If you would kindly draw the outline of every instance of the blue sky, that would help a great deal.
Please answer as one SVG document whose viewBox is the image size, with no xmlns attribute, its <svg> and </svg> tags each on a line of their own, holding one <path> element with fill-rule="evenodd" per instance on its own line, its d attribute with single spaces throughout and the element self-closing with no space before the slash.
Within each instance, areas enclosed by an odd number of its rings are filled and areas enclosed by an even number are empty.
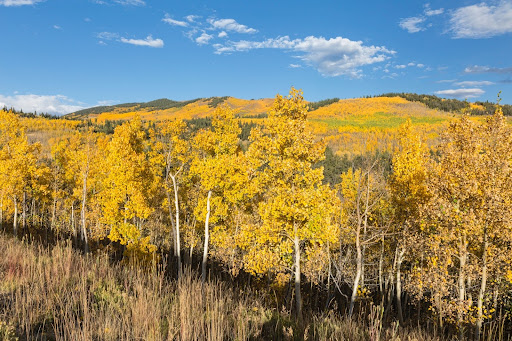
<svg viewBox="0 0 512 341">
<path fill-rule="evenodd" d="M 245 99 L 273 97 L 278 93 L 286 94 L 292 86 L 303 89 L 305 98 L 312 101 L 335 97 L 350 98 L 389 92 L 416 92 L 463 99 L 495 101 L 497 93 L 502 90 L 503 103 L 512 103 L 512 1 L 493 0 L 481 1 L 364 1 L 243 1 L 97 0 L 0 0 L 0 104 L 25 110 L 63 114 L 85 107 L 151 100 L 164 97 L 179 100 L 216 96 L 232 96 Z"/>
</svg>

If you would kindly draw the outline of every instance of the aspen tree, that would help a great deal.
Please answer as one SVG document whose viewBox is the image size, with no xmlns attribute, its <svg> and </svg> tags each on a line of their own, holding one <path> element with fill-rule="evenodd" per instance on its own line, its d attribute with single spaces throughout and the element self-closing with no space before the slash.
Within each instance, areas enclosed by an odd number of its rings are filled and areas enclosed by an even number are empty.
<svg viewBox="0 0 512 341">
<path fill-rule="evenodd" d="M 113 241 L 117 241 L 126 246 L 126 252 L 131 257 L 137 257 L 146 258 L 156 250 L 155 246 L 150 243 L 150 236 L 142 237 L 142 223 L 152 212 L 150 201 L 154 184 L 154 176 L 152 172 L 145 148 L 145 134 L 140 118 L 137 117 L 131 121 L 117 127 L 108 146 L 108 154 L 106 160 L 106 167 L 107 173 L 104 179 L 103 189 L 101 196 L 104 223 L 111 226 L 108 238 Z"/>
<path fill-rule="evenodd" d="M 301 271 L 302 255 L 307 244 L 323 244 L 328 242 L 335 243 L 338 234 L 336 225 L 332 223 L 336 195 L 326 186 L 322 185 L 323 169 L 312 166 L 324 157 L 325 143 L 315 141 L 314 135 L 306 126 L 308 108 L 301 91 L 292 88 L 288 97 L 277 96 L 267 119 L 264 130 L 256 129 L 251 136 L 252 143 L 248 152 L 253 168 L 257 173 L 256 180 L 260 198 L 258 211 L 261 219 L 262 225 L 254 229 L 255 235 L 251 243 L 244 246 L 249 250 L 246 261 L 250 271 L 260 274 L 272 269 L 274 259 L 280 259 L 291 266 L 295 284 L 296 314 L 300 323 L 302 318 Z M 269 257 L 257 256 L 262 252 Z"/>
<path fill-rule="evenodd" d="M 426 180 L 427 180 L 427 150 L 426 145 L 422 140 L 421 135 L 413 129 L 411 120 L 409 118 L 406 123 L 400 127 L 398 137 L 399 146 L 393 157 L 392 166 L 392 174 L 389 181 L 390 200 L 394 213 L 394 217 L 396 248 L 396 297 L 399 320 L 403 325 L 403 317 L 401 297 L 402 282 L 401 275 L 401 269 L 405 254 L 410 244 L 414 242 L 411 236 L 415 231 L 419 223 L 419 212 L 423 204 L 427 201 L 429 197 Z"/>
<path fill-rule="evenodd" d="M 11 198 L 14 207 L 13 220 L 13 231 L 16 235 L 18 231 L 18 221 L 19 205 L 30 185 L 32 176 L 36 173 L 37 161 L 37 154 L 40 148 L 39 143 L 33 144 L 29 143 L 26 134 L 25 129 L 18 118 L 14 113 L 0 110 L 0 183 L 6 195 Z"/>
<path fill-rule="evenodd" d="M 241 130 L 232 110 L 227 105 L 218 108 L 212 121 L 212 130 L 201 130 L 194 139 L 195 148 L 197 153 L 191 167 L 191 173 L 199 178 L 201 189 L 206 196 L 205 200 L 201 200 L 196 210 L 196 216 L 199 221 L 204 221 L 204 236 L 202 270 L 202 282 L 206 281 L 206 268 L 209 250 L 210 234 L 210 223 L 215 223 L 227 215 L 227 206 L 225 195 L 235 184 L 233 175 L 238 172 L 236 160 L 239 156 L 240 150 L 238 143 L 239 135 Z"/>
</svg>

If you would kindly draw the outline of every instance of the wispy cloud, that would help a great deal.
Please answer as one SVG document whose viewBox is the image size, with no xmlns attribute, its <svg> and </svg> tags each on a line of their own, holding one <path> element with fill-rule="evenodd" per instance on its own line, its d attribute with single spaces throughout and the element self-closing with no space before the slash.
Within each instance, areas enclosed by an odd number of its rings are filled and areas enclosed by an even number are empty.
<svg viewBox="0 0 512 341">
<path fill-rule="evenodd" d="M 144 46 L 156 48 L 161 48 L 165 45 L 162 39 L 153 39 L 151 35 L 150 35 L 143 39 L 129 39 L 122 37 L 119 42 L 140 46 Z"/>
<path fill-rule="evenodd" d="M 434 10 L 430 8 L 430 4 L 427 3 L 424 7 L 424 11 L 422 15 L 414 16 L 406 18 L 400 19 L 399 26 L 410 33 L 416 33 L 421 31 L 425 31 L 425 30 L 432 25 L 427 24 L 427 18 L 440 15 L 444 13 L 444 9 L 442 8 Z"/>
<path fill-rule="evenodd" d="M 202 45 L 207 44 L 213 37 L 213 36 L 208 34 L 204 32 L 200 35 L 202 36 L 197 37 L 195 40 L 197 44 Z"/>
<path fill-rule="evenodd" d="M 486 73 L 490 73 L 505 74 L 512 73 L 512 67 L 503 68 L 499 68 L 486 66 L 473 65 L 475 66 L 470 66 L 465 68 L 464 71 L 466 73 L 475 74 Z"/>
<path fill-rule="evenodd" d="M 146 2 L 143 0 L 94 0 L 92 1 L 98 4 L 104 5 L 108 5 L 117 4 L 128 6 L 145 6 Z"/>
<path fill-rule="evenodd" d="M 26 112 L 32 112 L 36 111 L 42 113 L 42 112 L 61 115 L 80 110 L 84 108 L 83 103 L 81 103 L 62 95 L 34 95 L 36 94 L 20 95 L 17 94 L 12 96 L 8 96 L 0 95 L 0 107 L 6 107 L 10 108 L 12 107 L 18 110 L 22 110 Z"/>
<path fill-rule="evenodd" d="M 462 88 L 460 89 L 452 89 L 436 91 L 435 94 L 437 95 L 450 97 L 459 98 L 473 98 L 478 97 L 484 94 L 485 92 L 484 90 L 477 88 Z"/>
<path fill-rule="evenodd" d="M 61 30 L 63 28 L 61 26 L 57 25 L 53 25 L 53 28 L 57 30 Z"/>
<path fill-rule="evenodd" d="M 404 69 L 408 67 L 412 67 L 423 68 L 426 66 L 424 64 L 412 62 L 410 62 L 406 64 L 399 64 L 394 66 L 394 68 L 399 69 Z"/>
<path fill-rule="evenodd" d="M 191 22 L 191 23 L 196 21 L 196 20 L 200 18 L 200 16 L 196 15 L 189 15 L 184 18 L 189 22 Z"/>
<path fill-rule="evenodd" d="M 239 33 L 250 34 L 259 32 L 255 29 L 239 23 L 232 19 L 208 19 L 208 23 L 211 25 L 213 29 L 235 32 Z"/>
<path fill-rule="evenodd" d="M 262 41 L 230 41 L 225 44 L 214 44 L 215 53 L 220 54 L 247 51 L 254 49 L 281 49 L 300 53 L 297 57 L 302 60 L 307 64 L 315 68 L 322 74 L 326 76 L 348 76 L 354 78 L 360 78 L 362 75 L 361 67 L 384 61 L 390 58 L 395 52 L 383 46 L 365 46 L 362 41 L 354 41 L 341 37 L 327 39 L 323 37 L 318 37 L 310 36 L 303 39 L 296 39 L 292 40 L 287 36 L 277 38 L 273 38 Z"/>
<path fill-rule="evenodd" d="M 145 1 L 141 0 L 112 0 L 116 3 L 123 5 L 141 6 L 145 6 L 146 5 Z"/>
<path fill-rule="evenodd" d="M 462 82 L 457 82 L 453 84 L 463 87 L 472 87 L 487 86 L 495 84 L 494 82 L 488 81 L 460 81 Z"/>
<path fill-rule="evenodd" d="M 180 20 L 173 18 L 168 14 L 161 20 L 173 26 L 183 27 L 185 36 L 199 45 L 203 45 L 208 44 L 212 41 L 214 37 L 220 38 L 224 38 L 228 37 L 229 33 L 238 34 L 253 34 L 259 32 L 255 29 L 239 23 L 235 19 L 229 18 L 224 18 L 220 19 L 211 17 L 205 20 L 198 20 L 203 17 L 196 15 L 190 15 L 186 16 Z"/>
<path fill-rule="evenodd" d="M 225 19 L 210 18 L 200 22 L 199 17 L 191 15 L 179 20 L 172 18 L 174 26 L 182 26 L 184 34 L 191 40 L 199 45 L 212 45 L 215 54 L 229 54 L 259 49 L 276 49 L 296 53 L 293 57 L 301 60 L 304 64 L 291 63 L 289 67 L 301 66 L 311 66 L 325 76 L 348 76 L 352 78 L 362 78 L 362 67 L 384 61 L 392 57 L 396 52 L 383 46 L 364 45 L 362 41 L 354 41 L 341 37 L 329 38 L 311 36 L 301 39 L 291 39 L 288 35 L 262 40 L 255 39 L 251 40 L 239 40 L 233 39 L 239 34 L 256 34 L 259 30 L 239 23 L 234 19 Z M 177 25 L 176 22 L 182 22 L 189 25 Z M 169 14 L 163 20 L 170 19 Z M 231 39 L 227 40 L 228 35 Z"/>
<path fill-rule="evenodd" d="M 164 45 L 164 41 L 161 39 L 153 39 L 151 35 L 149 35 L 144 39 L 137 39 L 121 37 L 118 33 L 110 32 L 100 32 L 95 36 L 99 39 L 99 44 L 103 45 L 107 45 L 104 41 L 116 41 L 128 44 L 140 46 L 144 46 L 156 48 L 162 48 Z"/>
<path fill-rule="evenodd" d="M 173 19 L 168 15 L 166 15 L 165 18 L 162 19 L 162 21 L 174 26 L 187 27 L 189 26 L 189 23 L 185 21 L 181 21 Z"/>
<path fill-rule="evenodd" d="M 33 5 L 37 3 L 45 1 L 46 0 L 0 0 L 0 6 L 13 7 L 18 6 L 29 5 Z"/>
<path fill-rule="evenodd" d="M 489 5 L 484 2 L 474 5 L 459 8 L 452 12 L 450 20 L 450 30 L 453 34 L 453 38 L 470 38 L 474 39 L 481 38 L 487 38 L 503 34 L 512 32 L 512 2 L 508 1 L 502 1 L 494 6 Z"/>
<path fill-rule="evenodd" d="M 444 13 L 444 8 L 442 8 L 434 10 L 430 8 L 430 4 L 427 3 L 424 7 L 424 14 L 427 16 L 435 16 L 440 15 Z"/>
<path fill-rule="evenodd" d="M 426 30 L 427 29 L 421 25 L 426 21 L 426 18 L 422 17 L 410 17 L 408 18 L 403 19 L 399 22 L 399 26 L 403 29 L 406 30 L 410 33 L 415 33 Z"/>
<path fill-rule="evenodd" d="M 96 35 L 97 38 L 107 40 L 112 40 L 120 38 L 118 33 L 108 32 L 101 32 Z"/>
</svg>

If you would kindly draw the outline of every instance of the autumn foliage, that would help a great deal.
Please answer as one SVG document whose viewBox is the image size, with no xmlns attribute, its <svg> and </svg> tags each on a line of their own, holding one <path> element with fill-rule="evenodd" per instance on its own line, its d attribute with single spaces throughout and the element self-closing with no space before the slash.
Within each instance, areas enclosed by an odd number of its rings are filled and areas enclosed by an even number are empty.
<svg viewBox="0 0 512 341">
<path fill-rule="evenodd" d="M 35 239 L 68 238 L 85 253 L 112 252 L 114 258 L 147 270 L 164 261 L 172 275 L 183 281 L 184 273 L 200 269 L 203 285 L 216 275 L 265 292 L 262 302 L 292 313 L 297 323 L 295 333 L 305 332 L 308 317 L 320 312 L 351 315 L 372 313 L 381 321 L 395 321 L 401 326 L 426 319 L 433 330 L 464 337 L 503 334 L 510 325 L 512 272 L 512 131 L 498 104 L 494 115 L 477 119 L 461 114 L 453 120 L 446 115 L 396 97 L 336 101 L 311 112 L 300 90 L 292 89 L 288 96 L 277 95 L 273 103 L 257 103 L 227 98 L 213 107 L 209 101 L 196 100 L 182 107 L 191 115 L 211 114 L 211 126 L 193 130 L 173 106 L 166 109 L 166 120 L 146 121 L 159 113 L 136 114 L 108 135 L 76 122 L 21 118 L 12 112 L 0 111 L 0 222 L 5 230 Z M 325 179 L 324 158 L 334 149 L 338 157 L 344 153 L 348 164 L 336 174 L 337 180 L 329 184 Z M 241 124 L 252 112 L 259 117 L 247 140 L 242 141 Z M 112 118 L 119 113 L 98 114 L 97 119 Z M 380 152 L 388 152 L 389 158 L 379 158 Z M 236 112 L 241 105 L 247 112 Z"/>
</svg>

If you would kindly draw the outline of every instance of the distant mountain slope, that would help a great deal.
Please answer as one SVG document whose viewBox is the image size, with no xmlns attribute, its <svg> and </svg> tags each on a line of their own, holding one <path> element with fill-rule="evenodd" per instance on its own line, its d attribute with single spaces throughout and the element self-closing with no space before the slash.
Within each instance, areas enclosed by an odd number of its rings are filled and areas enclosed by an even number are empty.
<svg viewBox="0 0 512 341">
<path fill-rule="evenodd" d="M 448 99 L 442 98 L 432 95 L 409 93 L 386 93 L 375 97 L 401 97 L 409 101 L 424 103 L 428 108 L 451 112 L 460 112 L 464 110 L 471 115 L 490 115 L 494 113 L 496 107 L 496 103 L 476 101 L 472 103 L 467 101 L 462 101 L 455 99 Z M 506 116 L 512 116 L 512 105 L 504 104 L 506 105 L 502 105 L 503 114 Z"/>
<path fill-rule="evenodd" d="M 244 100 L 226 96 L 222 97 L 201 98 L 185 101 L 176 101 L 165 98 L 143 103 L 128 103 L 109 106 L 100 106 L 82 110 L 66 115 L 65 118 L 72 119 L 91 119 L 101 122 L 109 120 L 128 120 L 138 115 L 146 120 L 160 120 L 176 118 L 188 119 L 201 118 L 211 116 L 218 105 L 225 104 L 238 111 L 238 115 L 242 118 L 263 118 L 272 106 L 273 99 Z M 432 114 L 431 110 L 453 113 L 467 112 L 473 115 L 485 115 L 492 114 L 495 109 L 495 104 L 488 102 L 476 102 L 472 103 L 453 99 L 444 99 L 436 96 L 407 93 L 390 93 L 376 96 L 356 99 L 345 99 L 333 98 L 310 103 L 310 117 L 321 116 L 335 116 L 348 111 L 368 114 L 368 111 L 390 113 L 403 110 L 393 107 L 389 107 L 390 103 L 405 105 L 415 103 L 421 103 L 421 107 L 415 106 L 413 112 L 405 110 L 404 115 L 409 114 L 413 116 L 421 112 L 428 112 Z M 502 105 L 504 114 L 512 116 L 512 105 Z M 400 98 L 403 102 L 380 100 L 378 98 Z"/>
<path fill-rule="evenodd" d="M 266 113 L 270 108 L 274 99 L 246 100 L 226 96 L 222 97 L 200 98 L 187 101 L 175 101 L 167 99 L 160 99 L 144 103 L 130 103 L 108 106 L 100 106 L 82 110 L 66 115 L 65 118 L 72 119 L 94 119 L 100 122 L 107 120 L 126 120 L 138 115 L 147 120 L 160 120 L 172 118 L 177 118 L 190 119 L 211 116 L 217 106 L 224 103 L 233 108 L 239 111 L 240 117 L 260 115 Z"/>
</svg>

